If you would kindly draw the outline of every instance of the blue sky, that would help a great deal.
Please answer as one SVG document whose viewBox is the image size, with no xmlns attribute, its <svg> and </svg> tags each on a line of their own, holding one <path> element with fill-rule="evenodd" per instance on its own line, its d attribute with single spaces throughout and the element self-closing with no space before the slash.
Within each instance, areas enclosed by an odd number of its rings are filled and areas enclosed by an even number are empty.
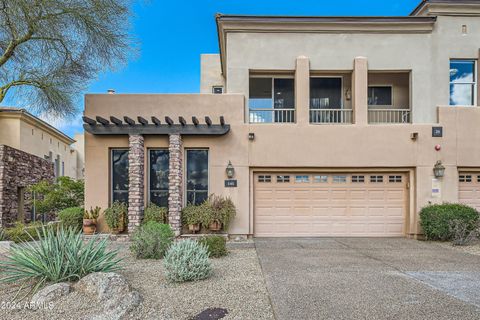
<svg viewBox="0 0 480 320">
<path fill-rule="evenodd" d="M 148 0 L 134 6 L 133 34 L 140 43 L 140 53 L 137 58 L 115 72 L 100 75 L 98 79 L 94 79 L 86 92 L 93 93 L 102 93 L 111 87 L 120 93 L 194 93 L 199 91 L 200 71 L 200 53 L 218 53 L 218 46 L 214 13 L 233 14 L 277 15 L 319 15 L 352 16 L 366 15 L 373 16 L 406 16 L 413 10 L 420 0 L 188 0 L 184 1 L 176 0 Z M 83 102 L 83 92 L 79 97 L 79 117 L 52 122 L 69 135 L 82 131 L 80 118 Z"/>
</svg>

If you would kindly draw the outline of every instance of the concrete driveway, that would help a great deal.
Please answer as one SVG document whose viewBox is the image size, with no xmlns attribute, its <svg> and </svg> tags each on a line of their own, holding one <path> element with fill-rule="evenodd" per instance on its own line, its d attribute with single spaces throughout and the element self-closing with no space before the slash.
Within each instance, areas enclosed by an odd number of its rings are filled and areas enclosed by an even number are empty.
<svg viewBox="0 0 480 320">
<path fill-rule="evenodd" d="M 480 319 L 480 256 L 466 254 L 437 244 L 405 239 L 321 238 L 323 239 L 256 239 L 255 244 L 275 314 L 277 319 L 447 319 Z"/>
</svg>

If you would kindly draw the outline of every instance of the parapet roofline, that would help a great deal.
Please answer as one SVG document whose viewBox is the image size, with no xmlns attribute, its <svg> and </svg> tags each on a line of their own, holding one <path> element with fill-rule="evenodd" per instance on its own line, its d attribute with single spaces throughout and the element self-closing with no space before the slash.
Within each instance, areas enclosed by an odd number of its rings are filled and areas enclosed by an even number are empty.
<svg viewBox="0 0 480 320">
<path fill-rule="evenodd" d="M 443 15 L 464 16 L 476 16 L 480 15 L 480 0 L 422 0 L 419 4 L 410 14 L 410 16 L 426 16 L 424 15 L 433 16 Z"/>
<path fill-rule="evenodd" d="M 436 21 L 436 17 L 398 16 L 394 17 L 380 16 L 363 16 L 359 17 L 351 16 L 272 16 L 242 15 L 230 15 L 216 14 L 216 20 L 222 68 L 222 72 L 225 74 L 226 45 L 228 33 L 336 33 L 369 33 L 392 34 L 411 34 L 432 33 Z"/>
</svg>

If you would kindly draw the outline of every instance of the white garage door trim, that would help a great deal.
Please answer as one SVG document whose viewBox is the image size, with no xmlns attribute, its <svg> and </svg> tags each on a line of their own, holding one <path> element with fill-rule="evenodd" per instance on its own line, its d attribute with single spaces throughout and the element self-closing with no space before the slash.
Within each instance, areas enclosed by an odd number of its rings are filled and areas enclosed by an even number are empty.
<svg viewBox="0 0 480 320">
<path fill-rule="evenodd" d="M 253 176 L 254 228 L 254 236 L 259 237 L 273 237 L 340 236 L 360 237 L 373 236 L 383 237 L 388 236 L 404 236 L 408 209 L 408 173 L 402 172 L 376 172 L 372 173 L 362 172 L 355 173 L 350 172 L 342 173 L 329 172 L 323 173 L 306 173 L 286 171 L 284 172 L 254 172 Z"/>
</svg>

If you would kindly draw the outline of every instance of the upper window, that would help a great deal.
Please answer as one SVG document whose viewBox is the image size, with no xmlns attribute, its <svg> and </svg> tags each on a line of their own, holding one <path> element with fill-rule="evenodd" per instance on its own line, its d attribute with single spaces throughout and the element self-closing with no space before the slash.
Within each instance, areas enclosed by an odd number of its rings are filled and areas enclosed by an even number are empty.
<svg viewBox="0 0 480 320">
<path fill-rule="evenodd" d="M 310 109 L 342 109 L 342 77 L 311 77 L 310 80 Z"/>
<path fill-rule="evenodd" d="M 187 203 L 197 205 L 203 203 L 208 197 L 208 150 L 187 150 L 186 155 L 186 182 L 187 188 L 186 193 Z"/>
<path fill-rule="evenodd" d="M 316 175 L 313 177 L 314 183 L 327 183 L 328 181 L 328 176 L 324 175 Z"/>
<path fill-rule="evenodd" d="M 382 183 L 383 181 L 383 176 L 370 176 L 370 182 L 373 183 Z"/>
<path fill-rule="evenodd" d="M 390 86 L 369 86 L 368 89 L 368 105 L 373 106 L 392 106 L 393 102 L 392 101 L 392 87 Z"/>
<path fill-rule="evenodd" d="M 161 207 L 168 207 L 169 181 L 169 154 L 168 150 L 149 150 L 149 201 Z"/>
<path fill-rule="evenodd" d="M 111 191 L 111 198 L 112 202 L 119 201 L 124 203 L 128 203 L 128 195 L 129 185 L 128 172 L 129 168 L 128 151 L 127 149 L 115 149 L 111 151 Z"/>
<path fill-rule="evenodd" d="M 295 182 L 298 183 L 308 183 L 309 181 L 309 176 L 307 175 L 299 175 L 295 176 Z"/>
<path fill-rule="evenodd" d="M 476 104 L 476 88 L 477 84 L 476 65 L 476 60 L 450 60 L 450 105 L 472 106 Z"/>
<path fill-rule="evenodd" d="M 250 120 L 251 123 L 290 123 L 295 121 L 294 102 L 294 79 L 288 78 L 256 77 L 251 77 L 249 85 L 249 98 Z"/>
<path fill-rule="evenodd" d="M 223 94 L 223 86 L 213 86 L 212 89 L 212 93 L 215 94 Z"/>
<path fill-rule="evenodd" d="M 269 175 L 261 175 L 259 176 L 258 177 L 258 182 L 267 183 L 267 182 L 270 183 L 271 181 L 271 176 Z"/>
<path fill-rule="evenodd" d="M 277 176 L 277 183 L 286 183 L 290 182 L 290 176 L 286 175 L 288 176 Z"/>
<path fill-rule="evenodd" d="M 347 176 L 343 175 L 334 175 L 333 178 L 333 183 L 346 183 L 347 181 Z"/>
<path fill-rule="evenodd" d="M 459 182 L 472 182 L 472 175 L 459 175 Z"/>
</svg>

